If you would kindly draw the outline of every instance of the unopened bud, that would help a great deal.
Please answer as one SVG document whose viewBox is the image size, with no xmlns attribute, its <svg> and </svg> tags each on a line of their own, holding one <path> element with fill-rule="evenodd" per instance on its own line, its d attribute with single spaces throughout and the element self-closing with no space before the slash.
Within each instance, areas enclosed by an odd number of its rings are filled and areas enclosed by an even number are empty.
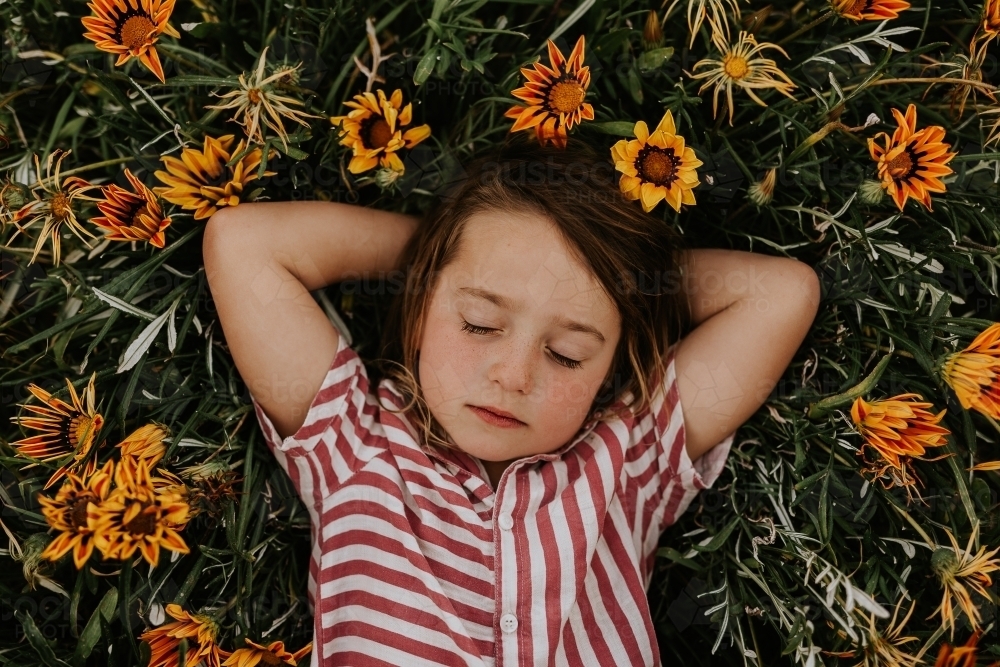
<svg viewBox="0 0 1000 667">
<path fill-rule="evenodd" d="M 748 192 L 748 196 L 751 202 L 760 207 L 768 205 L 772 200 L 776 182 L 776 169 L 773 168 L 768 170 L 763 179 L 750 185 Z"/>
<path fill-rule="evenodd" d="M 392 186 L 402 174 L 402 172 L 398 172 L 390 168 L 381 168 L 375 174 L 374 179 L 377 185 L 382 189 L 386 189 Z"/>
<path fill-rule="evenodd" d="M 649 50 L 659 48 L 663 45 L 664 40 L 662 32 L 661 23 L 656 10 L 650 10 L 645 24 L 642 37 L 644 49 Z"/>
</svg>

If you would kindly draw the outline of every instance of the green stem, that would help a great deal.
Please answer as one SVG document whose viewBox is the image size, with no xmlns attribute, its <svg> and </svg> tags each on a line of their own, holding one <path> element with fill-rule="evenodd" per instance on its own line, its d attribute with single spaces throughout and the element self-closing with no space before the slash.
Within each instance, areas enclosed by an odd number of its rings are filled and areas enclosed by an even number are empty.
<svg viewBox="0 0 1000 667">
<path fill-rule="evenodd" d="M 778 47 L 789 42 L 809 31 L 831 18 L 836 13 L 832 10 L 829 10 L 812 21 L 797 30 L 777 43 Z"/>
</svg>

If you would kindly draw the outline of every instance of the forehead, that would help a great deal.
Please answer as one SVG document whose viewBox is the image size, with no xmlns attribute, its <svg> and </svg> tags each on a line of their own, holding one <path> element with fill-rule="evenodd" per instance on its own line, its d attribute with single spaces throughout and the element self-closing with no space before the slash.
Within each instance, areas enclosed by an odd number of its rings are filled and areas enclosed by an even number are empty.
<svg viewBox="0 0 1000 667">
<path fill-rule="evenodd" d="M 531 306 L 567 306 L 582 313 L 591 312 L 591 319 L 613 318 L 617 321 L 617 309 L 596 277 L 568 244 L 556 224 L 539 213 L 489 211 L 476 213 L 466 221 L 456 257 L 444 270 L 454 288 L 473 287 L 494 291 L 518 300 L 525 300 Z"/>
</svg>

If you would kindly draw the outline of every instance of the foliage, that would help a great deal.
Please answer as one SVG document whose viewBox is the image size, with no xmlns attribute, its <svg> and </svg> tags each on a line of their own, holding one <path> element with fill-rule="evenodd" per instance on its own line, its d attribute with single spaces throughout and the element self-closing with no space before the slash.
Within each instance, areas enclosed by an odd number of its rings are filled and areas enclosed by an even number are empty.
<svg viewBox="0 0 1000 667">
<path fill-rule="evenodd" d="M 419 214 L 460 171 L 461 160 L 506 136 L 522 68 L 545 58 L 547 37 L 566 55 L 583 34 L 593 120 L 578 118 L 568 137 L 610 151 L 642 119 L 652 128 L 668 110 L 700 164 L 694 205 L 654 207 L 652 214 L 681 229 L 690 246 L 728 247 L 796 257 L 816 267 L 825 297 L 810 335 L 763 407 L 738 432 L 726 473 L 662 539 L 650 602 L 665 664 L 890 664 L 871 648 L 900 634 L 917 638 L 899 649 L 930 661 L 943 641 L 962 643 L 971 633 L 969 615 L 956 608 L 954 640 L 939 614 L 948 546 L 977 538 L 963 558 L 1000 545 L 997 505 L 1000 471 L 973 465 L 1000 459 L 994 418 L 962 407 L 940 373 L 942 361 L 1000 318 L 997 293 L 1000 156 L 991 149 L 998 44 L 979 4 L 928 0 L 884 21 L 851 19 L 846 8 L 887 2 L 682 0 L 665 19 L 660 3 L 605 0 L 439 0 L 181 1 L 154 45 L 164 73 L 163 82 L 136 56 L 124 63 L 83 36 L 87 4 L 62 0 L 8 0 L 0 5 L 5 39 L 0 101 L 3 239 L 0 386 L 5 415 L 26 417 L 31 382 L 69 402 L 66 378 L 80 391 L 96 371 L 96 408 L 104 418 L 93 449 L 101 463 L 117 455 L 113 445 L 152 421 L 170 429 L 161 465 L 182 479 L 195 512 L 180 533 L 190 553 L 161 551 L 158 566 L 94 555 L 79 572 L 68 555 L 53 564 L 40 556 L 52 538 L 37 497 L 60 461 L 30 465 L 13 444 L 33 433 L 12 423 L 0 427 L 2 526 L 9 540 L 0 581 L 0 663 L 16 665 L 146 664 L 150 650 L 138 635 L 164 622 L 168 603 L 214 620 L 224 649 L 280 639 L 295 650 L 312 639 L 305 584 L 310 551 L 308 515 L 262 441 L 247 391 L 227 353 L 205 279 L 199 250 L 204 221 L 156 173 L 185 149 L 209 150 L 204 138 L 232 135 L 225 174 L 210 185 L 241 201 L 307 199 L 343 201 Z M 865 447 L 848 408 L 861 395 L 869 401 L 914 392 L 944 414 L 947 442 L 899 472 Z M 348 170 L 352 155 L 328 117 L 348 114 L 346 103 L 365 90 L 402 91 L 416 126 L 427 123 L 432 134 L 399 150 L 404 169 Z M 55 227 L 61 258 L 28 207 L 68 176 L 136 191 L 124 168 L 147 186 L 157 228 L 144 237 L 103 238 L 97 187 L 70 201 L 79 226 Z M 939 126 L 951 153 L 945 192 L 915 193 L 901 210 L 883 190 L 894 166 L 882 155 L 909 103 L 916 104 L 916 129 Z M 724 65 L 725 30 L 730 44 L 774 43 L 762 53 L 792 84 L 754 90 L 764 107 L 735 84 L 731 112 L 722 89 L 716 114 L 702 74 Z M 347 328 L 361 355 L 373 355 L 389 296 L 376 285 L 341 283 L 314 293 L 334 322 Z M 247 86 L 267 80 L 287 116 L 281 130 L 259 118 L 257 144 L 245 144 Z M 985 634 L 979 651 L 997 659 L 996 588 L 991 579 L 974 598 Z M 47 161 L 60 150 L 62 174 L 31 193 Z M 166 243 L 145 242 L 161 230 Z"/>
</svg>

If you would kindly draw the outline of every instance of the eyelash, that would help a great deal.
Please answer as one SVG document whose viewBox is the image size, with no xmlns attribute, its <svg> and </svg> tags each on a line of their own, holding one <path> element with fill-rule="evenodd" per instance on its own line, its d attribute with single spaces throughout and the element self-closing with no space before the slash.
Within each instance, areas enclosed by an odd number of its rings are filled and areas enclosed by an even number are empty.
<svg viewBox="0 0 1000 667">
<path fill-rule="evenodd" d="M 581 367 L 582 361 L 574 360 L 549 350 L 555 361 L 561 365 L 571 369 L 577 369 Z M 477 335 L 487 335 L 497 329 L 473 325 L 463 319 L 462 330 Z"/>
</svg>

